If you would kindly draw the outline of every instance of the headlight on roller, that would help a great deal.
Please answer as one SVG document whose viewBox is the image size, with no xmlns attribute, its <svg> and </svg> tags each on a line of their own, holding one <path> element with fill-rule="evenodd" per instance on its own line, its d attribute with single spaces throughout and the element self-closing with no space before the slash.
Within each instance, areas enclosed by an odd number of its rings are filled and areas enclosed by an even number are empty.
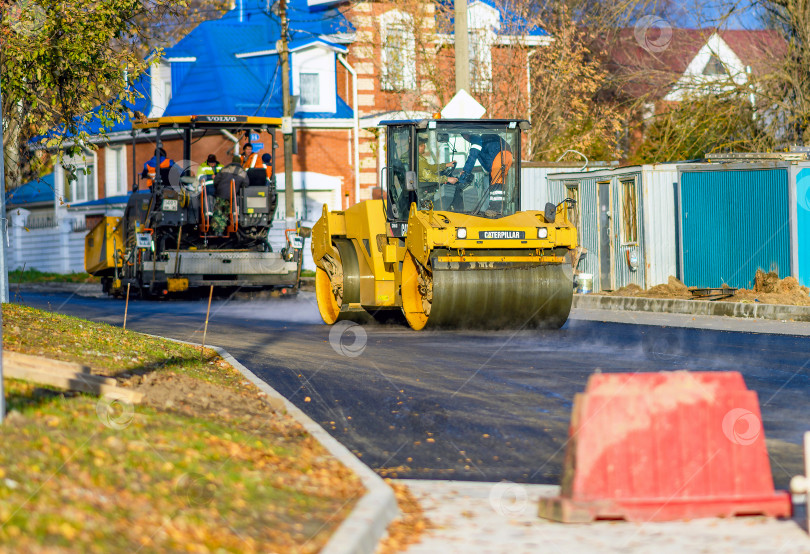
<svg viewBox="0 0 810 554">
<path fill-rule="evenodd" d="M 467 229 L 463 227 L 459 227 L 461 228 L 457 228 L 457 238 L 460 239 L 466 239 L 467 237 Z"/>
<path fill-rule="evenodd" d="M 542 228 L 538 228 L 538 239 L 546 239 L 548 236 L 548 229 L 545 227 L 540 227 Z"/>
</svg>

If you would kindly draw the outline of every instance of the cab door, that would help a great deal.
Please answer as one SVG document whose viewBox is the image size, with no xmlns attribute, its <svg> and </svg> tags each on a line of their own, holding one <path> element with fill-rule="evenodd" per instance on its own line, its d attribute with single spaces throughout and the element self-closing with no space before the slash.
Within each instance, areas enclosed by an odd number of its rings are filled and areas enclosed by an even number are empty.
<svg viewBox="0 0 810 554">
<path fill-rule="evenodd" d="M 406 177 L 409 171 L 413 171 L 413 157 L 414 129 L 412 125 L 402 125 L 400 126 L 388 126 L 387 131 L 387 173 L 386 177 L 387 187 L 387 218 L 391 225 L 395 235 L 400 236 L 404 235 L 404 229 L 407 222 L 409 209 L 412 200 L 411 194 L 406 185 Z M 401 228 L 403 228 L 402 232 L 396 232 Z"/>
</svg>

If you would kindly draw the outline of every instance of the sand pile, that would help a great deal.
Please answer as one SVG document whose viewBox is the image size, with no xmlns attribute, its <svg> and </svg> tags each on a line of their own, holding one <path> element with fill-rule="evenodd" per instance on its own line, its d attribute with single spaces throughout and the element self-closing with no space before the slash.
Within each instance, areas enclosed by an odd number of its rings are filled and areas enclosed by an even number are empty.
<svg viewBox="0 0 810 554">
<path fill-rule="evenodd" d="M 739 289 L 730 300 L 735 301 L 756 301 L 769 304 L 810 305 L 810 289 L 801 285 L 794 277 L 789 276 L 781 280 L 775 272 L 765 272 L 758 269 L 755 276 L 753 290 Z"/>
<path fill-rule="evenodd" d="M 769 304 L 804 305 L 810 306 L 810 289 L 801 285 L 794 277 L 779 278 L 776 272 L 765 272 L 758 269 L 755 276 L 753 290 L 738 289 L 734 296 L 721 300 L 725 301 L 748 302 L 757 302 Z M 692 299 L 693 295 L 685 284 L 673 276 L 669 276 L 667 284 L 655 285 L 646 291 L 636 284 L 628 285 L 606 295 L 612 296 L 658 298 Z"/>
<path fill-rule="evenodd" d="M 614 296 L 662 298 L 691 298 L 692 296 L 685 284 L 673 276 L 669 276 L 667 284 L 662 284 L 654 286 L 647 290 L 642 289 L 641 287 L 635 284 L 630 284 L 606 295 Z"/>
</svg>

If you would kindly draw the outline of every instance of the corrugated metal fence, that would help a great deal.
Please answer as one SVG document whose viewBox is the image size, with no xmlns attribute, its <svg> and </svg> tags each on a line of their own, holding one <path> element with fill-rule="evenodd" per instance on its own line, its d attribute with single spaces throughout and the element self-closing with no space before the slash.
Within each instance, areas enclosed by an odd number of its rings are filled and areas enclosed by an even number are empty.
<svg viewBox="0 0 810 554">
<path fill-rule="evenodd" d="M 734 287 L 753 288 L 756 270 L 777 271 L 780 277 L 791 275 L 790 228 L 790 199 L 787 167 L 755 169 L 749 163 L 742 171 L 728 167 L 719 170 L 704 166 L 686 169 L 681 172 L 680 189 L 682 252 L 684 279 L 688 286 L 719 287 L 725 284 Z"/>
</svg>

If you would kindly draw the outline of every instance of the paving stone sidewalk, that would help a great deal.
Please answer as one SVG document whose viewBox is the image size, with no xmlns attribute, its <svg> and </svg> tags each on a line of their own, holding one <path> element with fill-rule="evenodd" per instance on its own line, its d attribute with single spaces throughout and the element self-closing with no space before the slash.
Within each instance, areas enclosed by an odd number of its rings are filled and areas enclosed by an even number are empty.
<svg viewBox="0 0 810 554">
<path fill-rule="evenodd" d="M 537 517 L 537 501 L 542 496 L 555 496 L 559 490 L 557 486 L 483 483 L 451 481 L 402 480 L 420 502 L 427 516 L 438 528 L 427 531 L 420 543 L 411 546 L 406 552 L 410 554 L 463 552 L 468 553 L 503 553 L 514 554 L 533 553 L 651 553 L 659 554 L 706 553 L 756 553 L 779 554 L 810 553 L 810 539 L 804 526 L 804 505 L 795 505 L 793 520 L 777 520 L 759 517 L 724 519 L 702 519 L 685 522 L 650 523 L 600 522 L 585 525 L 552 523 Z"/>
</svg>

